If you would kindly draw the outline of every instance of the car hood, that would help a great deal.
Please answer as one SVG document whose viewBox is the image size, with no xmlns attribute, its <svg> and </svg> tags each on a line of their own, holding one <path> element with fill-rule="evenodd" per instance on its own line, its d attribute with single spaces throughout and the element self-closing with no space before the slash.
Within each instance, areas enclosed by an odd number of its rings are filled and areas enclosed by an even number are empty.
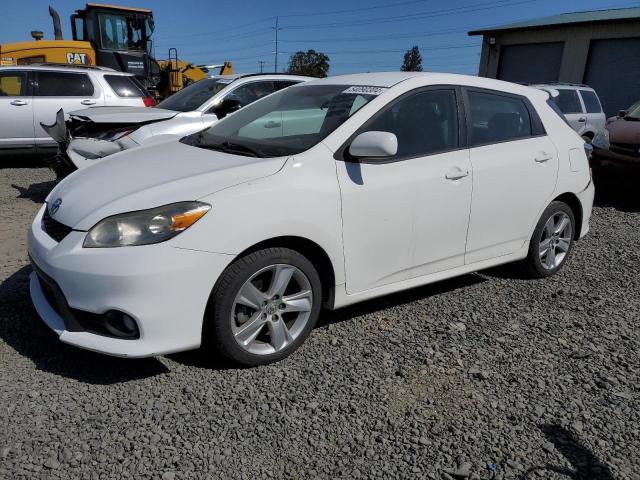
<svg viewBox="0 0 640 480">
<path fill-rule="evenodd" d="M 618 118 L 618 119 L 608 124 L 606 127 L 610 135 L 610 141 L 615 143 L 634 144 L 640 144 L 640 121 L 626 120 L 623 118 Z"/>
<path fill-rule="evenodd" d="M 181 201 L 196 200 L 229 187 L 274 174 L 280 170 L 286 161 L 286 157 L 270 158 L 247 157 L 203 149 L 172 141 L 146 146 L 115 154 L 107 161 L 99 162 L 92 166 L 75 172 L 57 185 L 47 197 L 47 204 L 61 199 L 60 207 L 53 215 L 53 219 L 77 230 L 87 230 L 104 218 L 115 214 L 155 207 Z"/>
<path fill-rule="evenodd" d="M 142 107 L 126 107 L 97 107 L 74 111 L 69 113 L 70 116 L 78 117 L 84 120 L 89 120 L 95 123 L 105 123 L 112 124 L 125 123 L 129 125 L 137 123 L 146 123 L 164 120 L 175 117 L 180 112 L 156 108 Z"/>
</svg>

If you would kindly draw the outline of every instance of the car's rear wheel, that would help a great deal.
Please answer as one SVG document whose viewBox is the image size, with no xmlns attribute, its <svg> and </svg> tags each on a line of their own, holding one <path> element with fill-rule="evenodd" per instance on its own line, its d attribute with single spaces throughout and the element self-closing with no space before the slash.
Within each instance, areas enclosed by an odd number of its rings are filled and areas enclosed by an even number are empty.
<svg viewBox="0 0 640 480">
<path fill-rule="evenodd" d="M 322 295 L 319 275 L 309 260 L 294 250 L 283 248 L 270 248 L 257 251 L 238 259 L 224 271 L 214 289 L 205 321 L 205 341 L 234 362 L 248 366 L 271 363 L 287 356 L 299 347 L 310 333 L 318 318 Z"/>
<path fill-rule="evenodd" d="M 530 243 L 528 256 L 523 263 L 524 268 L 531 276 L 539 278 L 551 276 L 561 269 L 569 258 L 574 242 L 575 222 L 574 215 L 570 207 L 563 202 L 554 201 L 544 211 L 533 233 Z"/>
</svg>

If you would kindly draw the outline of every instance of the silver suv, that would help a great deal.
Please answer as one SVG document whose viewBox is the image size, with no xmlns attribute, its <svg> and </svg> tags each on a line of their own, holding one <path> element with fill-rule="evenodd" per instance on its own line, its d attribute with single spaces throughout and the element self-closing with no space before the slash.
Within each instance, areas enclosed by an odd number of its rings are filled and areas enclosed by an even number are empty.
<svg viewBox="0 0 640 480">
<path fill-rule="evenodd" d="M 555 103 L 563 114 L 570 126 L 588 142 L 599 148 L 608 148 L 608 134 L 605 128 L 606 117 L 597 94 L 591 87 L 579 84 L 558 83 L 532 85 L 532 87 L 548 91 L 557 91 L 558 93 L 553 99 Z"/>
<path fill-rule="evenodd" d="M 50 148 L 56 148 L 57 144 L 42 128 L 41 123 L 50 124 L 55 122 L 57 110 L 71 111 L 94 106 L 155 106 L 155 101 L 133 75 L 102 67 L 91 67 L 47 65 L 38 66 L 26 65 L 27 66 L 0 67 L 0 153 L 33 152 L 50 152 Z"/>
</svg>

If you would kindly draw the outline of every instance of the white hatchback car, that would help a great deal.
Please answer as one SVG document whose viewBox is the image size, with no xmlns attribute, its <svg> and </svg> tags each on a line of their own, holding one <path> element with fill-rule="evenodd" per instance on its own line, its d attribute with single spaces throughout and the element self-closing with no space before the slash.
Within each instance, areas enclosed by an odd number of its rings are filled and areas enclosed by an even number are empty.
<svg viewBox="0 0 640 480">
<path fill-rule="evenodd" d="M 0 153 L 32 152 L 36 151 L 49 152 L 58 145 L 40 123 L 50 124 L 56 120 L 56 113 L 61 109 L 71 111 L 92 106 L 146 107 L 155 105 L 155 101 L 133 74 L 118 72 L 109 68 L 68 65 L 26 65 L 24 66 L 0 67 Z"/>
<path fill-rule="evenodd" d="M 89 166 L 110 155 L 148 143 L 176 139 L 209 127 L 227 115 L 265 96 L 292 85 L 314 79 L 310 77 L 284 74 L 240 74 L 200 80 L 167 98 L 151 109 L 137 107 L 125 108 L 93 108 L 69 112 L 69 121 L 64 122 L 64 114 L 58 116 L 56 128 L 59 133 L 51 135 L 58 139 L 63 157 L 58 159 L 71 171 Z"/>
<path fill-rule="evenodd" d="M 34 271 L 31 277 L 31 297 L 39 314 L 64 342 L 112 355 L 139 357 L 191 349 L 206 343 L 240 364 L 255 365 L 282 359 L 300 346 L 315 324 L 322 306 L 330 309 L 509 262 L 519 261 L 535 277 L 554 275 L 566 262 L 575 242 L 588 232 L 594 190 L 583 142 L 550 106 L 547 92 L 496 80 L 460 75 L 397 72 L 331 77 L 294 86 L 260 100 L 202 132 L 174 142 L 140 148 L 71 174 L 51 192 L 29 231 L 28 247 Z"/>
</svg>

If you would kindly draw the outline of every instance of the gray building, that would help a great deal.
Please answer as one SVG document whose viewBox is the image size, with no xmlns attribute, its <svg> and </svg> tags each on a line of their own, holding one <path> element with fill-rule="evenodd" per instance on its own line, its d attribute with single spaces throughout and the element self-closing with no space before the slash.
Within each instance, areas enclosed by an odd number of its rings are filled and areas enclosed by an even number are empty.
<svg viewBox="0 0 640 480">
<path fill-rule="evenodd" d="M 469 35 L 483 35 L 482 51 L 479 69 L 479 76 L 501 79 L 514 82 L 531 83 L 565 82 L 587 84 L 594 88 L 600 97 L 606 113 L 610 116 L 640 100 L 640 7 L 608 10 L 569 13 L 469 32 Z"/>
</svg>

